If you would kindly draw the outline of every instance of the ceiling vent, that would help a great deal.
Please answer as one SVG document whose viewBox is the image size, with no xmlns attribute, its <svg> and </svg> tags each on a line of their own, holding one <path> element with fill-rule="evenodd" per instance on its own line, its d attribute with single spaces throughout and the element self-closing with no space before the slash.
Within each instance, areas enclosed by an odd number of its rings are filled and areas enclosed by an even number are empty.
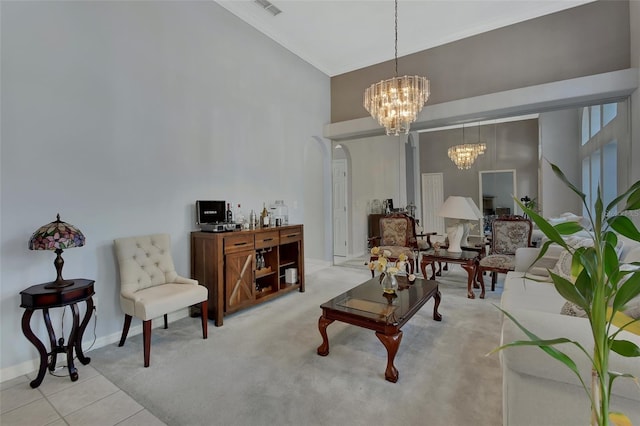
<svg viewBox="0 0 640 426">
<path fill-rule="evenodd" d="M 259 5 L 274 16 L 275 16 L 281 13 L 282 11 L 270 2 L 267 0 L 254 0 L 254 4 L 255 3 Z"/>
</svg>

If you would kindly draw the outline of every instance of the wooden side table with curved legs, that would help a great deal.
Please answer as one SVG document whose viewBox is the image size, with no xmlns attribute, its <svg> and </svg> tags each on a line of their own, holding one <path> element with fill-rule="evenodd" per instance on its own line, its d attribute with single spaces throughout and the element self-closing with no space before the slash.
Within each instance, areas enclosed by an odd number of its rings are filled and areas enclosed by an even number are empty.
<svg viewBox="0 0 640 426">
<path fill-rule="evenodd" d="M 38 350 L 40 357 L 40 364 L 37 377 L 29 383 L 32 388 L 38 387 L 43 380 L 48 366 L 50 371 L 55 371 L 58 353 L 65 353 L 67 357 L 67 366 L 71 380 L 75 382 L 78 378 L 77 370 L 74 365 L 74 349 L 79 361 L 84 365 L 90 364 L 90 358 L 84 356 L 81 345 L 84 332 L 92 314 L 94 306 L 92 297 L 94 293 L 94 280 L 81 279 L 74 279 L 72 285 L 63 288 L 51 289 L 44 288 L 48 283 L 34 285 L 20 292 L 21 298 L 21 307 L 25 309 L 22 319 L 22 330 L 25 336 Z M 69 305 L 72 312 L 72 327 L 66 346 L 63 337 L 56 339 L 49 313 L 50 308 L 65 307 Z M 30 321 L 34 311 L 42 309 L 51 347 L 51 352 L 47 352 L 45 345 L 32 331 Z M 86 301 L 86 313 L 80 324 L 77 303 Z M 47 362 L 48 355 L 51 355 L 51 361 Z"/>
<path fill-rule="evenodd" d="M 421 261 L 421 270 L 424 277 L 427 278 L 426 266 L 431 264 L 432 272 L 431 280 L 435 279 L 437 274 L 435 264 L 443 262 L 460 264 L 468 274 L 467 289 L 467 297 L 471 299 L 476 298 L 472 288 L 474 284 L 476 277 L 477 264 L 482 254 L 480 251 L 463 249 L 461 253 L 449 252 L 445 249 L 436 250 L 430 249 L 425 251 L 421 252 L 422 256 Z M 484 298 L 484 287 L 481 293 L 480 298 Z"/>
</svg>

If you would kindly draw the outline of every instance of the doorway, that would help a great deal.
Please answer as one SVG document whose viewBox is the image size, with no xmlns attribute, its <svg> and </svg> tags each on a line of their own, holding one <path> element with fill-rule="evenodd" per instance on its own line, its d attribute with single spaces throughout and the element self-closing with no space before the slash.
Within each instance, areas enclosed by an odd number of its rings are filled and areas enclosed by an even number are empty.
<svg viewBox="0 0 640 426">
<path fill-rule="evenodd" d="M 348 215 L 347 206 L 347 159 L 336 159 L 332 161 L 333 209 L 333 246 L 334 256 L 347 257 L 347 219 Z"/>
</svg>

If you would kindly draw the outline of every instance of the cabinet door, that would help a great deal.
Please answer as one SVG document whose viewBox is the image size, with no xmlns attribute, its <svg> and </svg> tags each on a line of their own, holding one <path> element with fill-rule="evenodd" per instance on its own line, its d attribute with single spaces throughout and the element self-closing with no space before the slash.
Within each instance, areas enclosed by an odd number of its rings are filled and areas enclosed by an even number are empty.
<svg viewBox="0 0 640 426">
<path fill-rule="evenodd" d="M 245 251 L 243 252 L 233 253 L 225 256 L 225 287 L 226 311 L 231 312 L 244 306 L 252 304 L 255 298 L 254 277 L 254 251 Z"/>
</svg>

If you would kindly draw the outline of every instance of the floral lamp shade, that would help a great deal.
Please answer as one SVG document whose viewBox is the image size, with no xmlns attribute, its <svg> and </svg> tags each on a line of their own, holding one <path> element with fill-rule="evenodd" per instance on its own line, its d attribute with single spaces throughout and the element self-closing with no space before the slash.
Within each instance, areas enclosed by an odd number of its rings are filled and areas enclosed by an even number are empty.
<svg viewBox="0 0 640 426">
<path fill-rule="evenodd" d="M 57 276 L 56 280 L 47 284 L 44 288 L 53 289 L 62 288 L 73 284 L 73 280 L 64 280 L 62 277 L 62 269 L 64 262 L 61 255 L 65 249 L 84 246 L 85 242 L 85 237 L 81 231 L 74 226 L 60 220 L 60 216 L 58 213 L 56 221 L 50 223 L 42 226 L 37 230 L 33 234 L 29 240 L 29 250 L 48 250 L 55 251 L 56 257 L 54 264 L 57 272 Z"/>
</svg>

